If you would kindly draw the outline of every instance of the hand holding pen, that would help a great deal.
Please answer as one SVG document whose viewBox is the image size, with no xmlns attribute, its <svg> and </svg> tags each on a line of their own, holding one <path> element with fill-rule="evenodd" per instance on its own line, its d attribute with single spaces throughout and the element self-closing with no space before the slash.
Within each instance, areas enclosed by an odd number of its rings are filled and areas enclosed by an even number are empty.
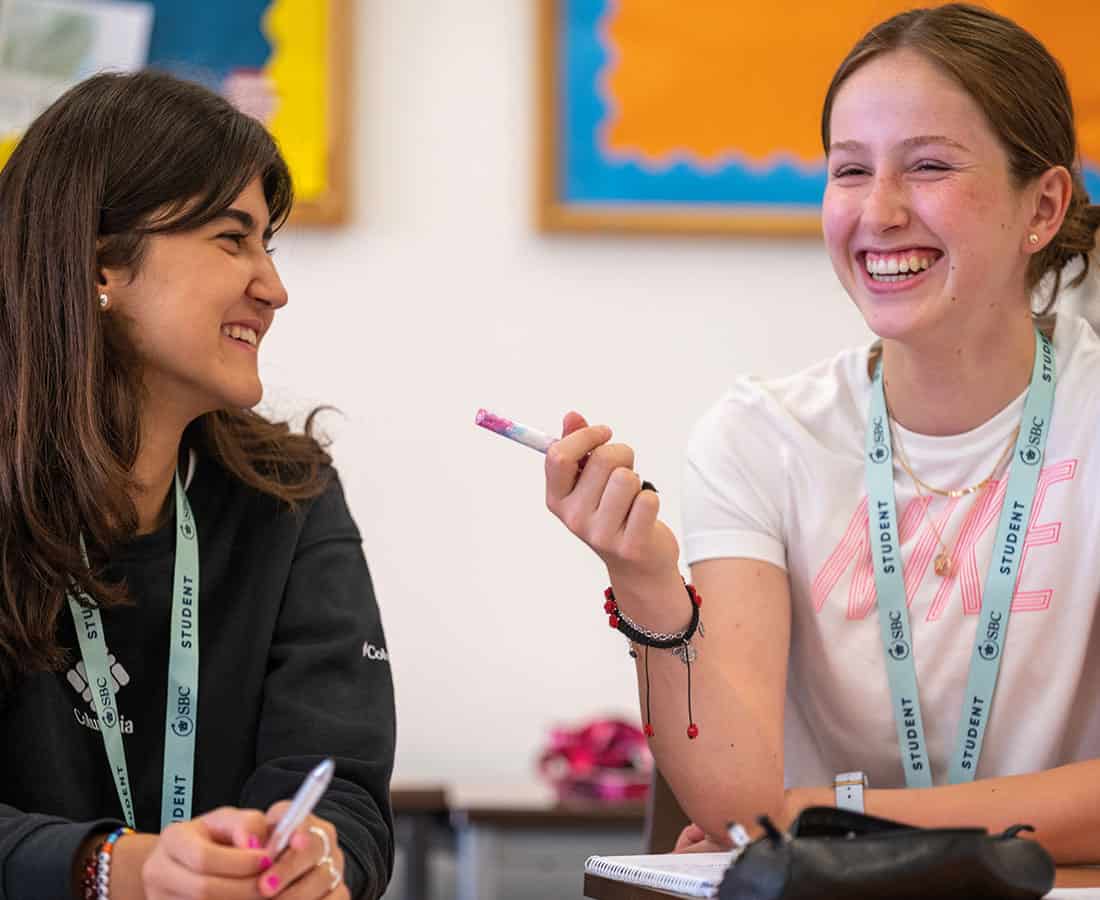
<svg viewBox="0 0 1100 900">
<path fill-rule="evenodd" d="M 122 836 L 113 846 L 109 893 L 120 900 L 140 897 L 148 900 L 199 900 L 204 897 L 249 898 L 283 895 L 294 900 L 350 900 L 343 878 L 345 860 L 332 825 L 311 813 L 333 775 L 333 762 L 326 759 L 307 776 L 293 800 L 276 803 L 265 814 L 261 810 L 223 806 L 192 819 L 170 824 L 159 834 L 133 833 Z M 87 853 L 79 852 L 75 859 L 82 863 Z"/>
<path fill-rule="evenodd" d="M 260 892 L 265 897 L 274 897 L 286 891 L 297 897 L 336 900 L 349 897 L 343 878 L 344 857 L 339 845 L 335 829 L 330 823 L 311 814 L 331 781 L 334 771 L 333 761 L 327 758 L 310 772 L 292 799 L 273 805 L 267 815 L 268 823 L 273 825 L 264 850 L 275 863 L 260 878 Z"/>
<path fill-rule="evenodd" d="M 653 593 L 645 587 L 651 585 L 675 594 L 684 592 L 678 572 L 679 547 L 673 533 L 658 517 L 660 502 L 656 491 L 633 471 L 634 449 L 624 444 L 610 443 L 612 432 L 608 426 L 589 426 L 583 416 L 571 411 L 563 420 L 562 438 L 558 439 L 482 410 L 478 413 L 477 424 L 545 453 L 546 501 L 548 508 L 576 535 L 600 556 L 616 584 L 616 591 Z"/>
</svg>

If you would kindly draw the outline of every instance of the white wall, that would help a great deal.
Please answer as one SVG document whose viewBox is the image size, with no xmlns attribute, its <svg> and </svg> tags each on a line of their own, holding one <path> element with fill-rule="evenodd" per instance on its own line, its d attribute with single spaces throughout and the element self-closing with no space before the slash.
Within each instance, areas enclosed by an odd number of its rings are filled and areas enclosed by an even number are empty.
<svg viewBox="0 0 1100 900">
<path fill-rule="evenodd" d="M 354 151 L 358 211 L 354 225 L 337 231 L 288 232 L 277 238 L 279 264 L 292 296 L 264 347 L 263 364 L 269 403 L 281 412 L 327 401 L 345 413 L 328 419 L 337 460 L 364 542 L 386 624 L 397 688 L 399 777 L 513 778 L 526 776 L 549 726 L 607 712 L 636 713 L 632 671 L 622 638 L 608 629 L 601 608 L 605 575 L 597 559 L 567 532 L 543 507 L 541 457 L 472 425 L 479 405 L 550 431 L 571 406 L 613 427 L 638 450 L 638 468 L 661 488 L 666 519 L 679 528 L 679 463 L 686 432 L 737 371 L 782 374 L 865 338 L 867 333 L 834 278 L 820 240 L 565 237 L 540 235 L 532 229 L 534 53 L 533 0 L 362 0 L 357 30 L 359 139 Z"/>
</svg>

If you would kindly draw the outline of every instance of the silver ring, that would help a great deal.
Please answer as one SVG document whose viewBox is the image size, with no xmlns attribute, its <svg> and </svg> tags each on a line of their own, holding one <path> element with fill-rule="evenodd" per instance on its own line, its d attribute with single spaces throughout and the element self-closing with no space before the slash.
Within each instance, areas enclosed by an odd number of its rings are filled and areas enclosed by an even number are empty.
<svg viewBox="0 0 1100 900">
<path fill-rule="evenodd" d="M 327 866 L 332 878 L 328 889 L 333 892 L 343 879 L 335 866 L 332 858 L 327 856 L 321 861 Z"/>
<path fill-rule="evenodd" d="M 331 847 L 329 838 L 324 830 L 317 826 L 310 826 L 308 831 L 320 838 L 322 845 L 322 850 L 321 857 L 316 865 L 319 866 L 323 864 L 325 860 L 331 858 Z"/>
</svg>

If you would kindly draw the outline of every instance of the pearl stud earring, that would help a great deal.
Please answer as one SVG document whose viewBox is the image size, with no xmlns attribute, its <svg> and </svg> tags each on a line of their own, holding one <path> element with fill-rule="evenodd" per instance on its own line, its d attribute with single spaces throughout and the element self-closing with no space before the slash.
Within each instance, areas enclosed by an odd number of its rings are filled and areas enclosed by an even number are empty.
<svg viewBox="0 0 1100 900">
<path fill-rule="evenodd" d="M 100 309 L 106 309 L 110 302 L 109 296 L 105 293 L 100 293 L 98 297 L 98 301 Z"/>
<path fill-rule="evenodd" d="M 1030 233 L 1028 237 L 1029 242 L 1033 245 L 1039 244 L 1039 236 L 1035 233 Z"/>
</svg>

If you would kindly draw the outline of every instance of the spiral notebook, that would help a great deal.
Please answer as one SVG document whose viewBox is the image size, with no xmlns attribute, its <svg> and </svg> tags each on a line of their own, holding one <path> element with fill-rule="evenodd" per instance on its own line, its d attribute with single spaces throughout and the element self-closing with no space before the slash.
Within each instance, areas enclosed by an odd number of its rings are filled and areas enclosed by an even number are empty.
<svg viewBox="0 0 1100 900">
<path fill-rule="evenodd" d="M 615 856 L 611 857 L 591 856 L 585 862 L 585 873 L 621 882 L 663 890 L 687 896 L 708 898 L 717 896 L 721 881 L 732 860 L 733 852 Z M 1100 900 L 1100 888 L 1056 888 L 1046 896 L 1046 900 Z"/>
<path fill-rule="evenodd" d="M 714 897 L 733 856 L 733 852 L 617 856 L 590 856 L 585 864 L 585 873 L 613 880 L 677 893 L 693 897 Z"/>
</svg>

